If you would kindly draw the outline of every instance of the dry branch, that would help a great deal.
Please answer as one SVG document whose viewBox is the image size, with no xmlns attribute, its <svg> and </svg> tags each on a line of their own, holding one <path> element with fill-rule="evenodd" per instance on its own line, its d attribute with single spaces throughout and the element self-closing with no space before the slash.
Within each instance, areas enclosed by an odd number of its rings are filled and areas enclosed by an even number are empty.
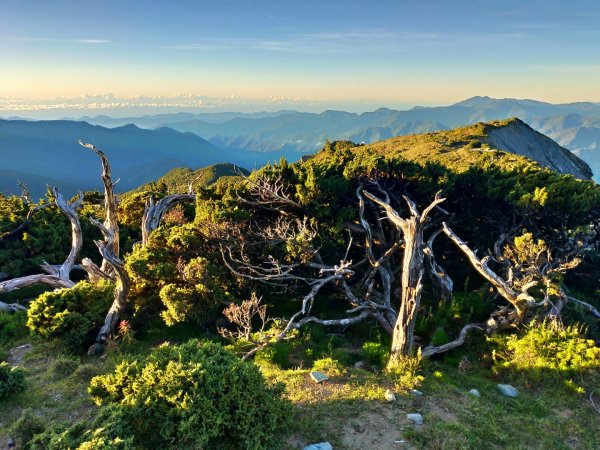
<svg viewBox="0 0 600 450">
<path fill-rule="evenodd" d="M 114 192 L 114 187 L 118 181 L 113 184 L 111 173 L 111 167 L 107 156 L 102 151 L 92 144 L 83 142 L 82 140 L 77 140 L 80 145 L 91 150 L 100 157 L 102 165 L 102 171 L 101 178 L 104 186 L 105 194 L 104 198 L 105 214 L 104 226 L 108 229 L 113 237 L 111 245 L 112 247 L 111 252 L 118 258 L 120 253 L 119 248 L 119 232 L 117 212 L 118 207 L 116 198 Z M 111 265 L 105 258 L 100 268 L 101 272 L 111 273 Z"/>
<path fill-rule="evenodd" d="M 47 273 L 43 274 L 30 275 L 0 282 L 0 294 L 6 293 L 26 287 L 43 284 L 53 288 L 69 288 L 75 284 L 70 280 L 70 273 L 73 268 L 82 246 L 83 240 L 81 227 L 77 213 L 77 210 L 81 207 L 83 200 L 82 194 L 71 204 L 67 203 L 56 186 L 52 190 L 55 200 L 53 204 L 58 207 L 61 212 L 67 216 L 71 224 L 71 249 L 66 259 L 63 264 L 54 266 L 46 263 L 42 264 L 42 269 Z"/>
<path fill-rule="evenodd" d="M 175 194 L 166 196 L 155 203 L 152 197 L 147 199 L 144 212 L 142 219 L 142 244 L 144 247 L 147 243 L 151 232 L 159 227 L 165 213 L 167 212 L 178 204 L 188 201 L 195 201 L 196 197 L 195 194 Z"/>
</svg>

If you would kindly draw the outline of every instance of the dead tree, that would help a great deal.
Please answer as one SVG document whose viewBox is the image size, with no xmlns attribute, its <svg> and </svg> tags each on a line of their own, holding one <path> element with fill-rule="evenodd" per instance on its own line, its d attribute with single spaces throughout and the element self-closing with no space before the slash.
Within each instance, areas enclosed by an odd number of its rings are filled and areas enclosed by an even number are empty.
<svg viewBox="0 0 600 450">
<path fill-rule="evenodd" d="M 114 300 L 105 318 L 104 324 L 100 329 L 96 338 L 96 342 L 88 351 L 89 354 L 100 354 L 104 352 L 108 340 L 114 333 L 120 317 L 125 309 L 127 304 L 127 298 L 131 283 L 123 262 L 114 252 L 114 243 L 115 235 L 111 230 L 95 219 L 91 218 L 91 222 L 100 229 L 104 237 L 104 241 L 96 240 L 94 241 L 100 253 L 104 259 L 112 267 L 116 280 L 116 285 L 114 291 Z"/>
<path fill-rule="evenodd" d="M 486 325 L 486 332 L 490 334 L 504 328 L 513 327 L 533 318 L 546 318 L 552 320 L 558 319 L 565 304 L 570 300 L 559 280 L 561 275 L 580 264 L 580 256 L 588 247 L 588 236 L 572 241 L 554 255 L 546 245 L 530 243 L 527 254 L 521 255 L 514 245 L 506 245 L 502 251 L 501 245 L 509 238 L 503 234 L 494 246 L 494 254 L 481 258 L 444 223 L 442 230 L 463 253 L 477 272 L 490 282 L 499 295 L 509 303 L 510 307 L 504 307 L 493 313 Z M 488 266 L 491 261 L 497 262 L 504 276 Z M 571 297 L 572 301 L 585 305 L 594 315 L 594 307 Z M 537 294 L 529 293 L 533 289 Z"/>
<path fill-rule="evenodd" d="M 196 195 L 191 192 L 187 194 L 176 194 L 168 195 L 155 203 L 152 197 L 149 197 L 146 202 L 141 226 L 142 234 L 142 244 L 144 247 L 147 243 L 151 232 L 158 228 L 160 225 L 164 214 L 170 210 L 178 204 L 189 201 L 195 201 Z"/>
<path fill-rule="evenodd" d="M 74 267 L 83 243 L 83 237 L 80 222 L 76 211 L 82 206 L 83 200 L 82 193 L 73 203 L 67 203 L 64 199 L 58 188 L 54 187 L 52 191 L 54 198 L 53 205 L 57 207 L 69 219 L 71 226 L 71 249 L 65 261 L 60 265 L 51 265 L 45 262 L 40 266 L 45 273 L 25 276 L 0 282 L 0 294 L 11 292 L 26 287 L 37 285 L 44 285 L 54 288 L 69 288 L 75 284 L 70 280 L 70 273 Z M 0 304 L 0 309 L 8 310 L 21 309 L 19 306 Z"/>
<path fill-rule="evenodd" d="M 414 202 L 407 196 L 402 196 L 409 207 L 410 217 L 404 219 L 390 204 L 390 197 L 385 191 L 379 190 L 383 195 L 382 199 L 364 190 L 364 195 L 383 209 L 386 213 L 386 217 L 396 228 L 402 238 L 404 248 L 401 273 L 401 296 L 398 316 L 393 328 L 391 354 L 392 360 L 400 355 L 409 355 L 412 351 L 415 325 L 423 287 L 423 278 L 425 271 L 425 250 L 424 233 L 430 213 L 434 208 L 445 200 L 438 193 L 430 204 L 421 213 Z"/>
<path fill-rule="evenodd" d="M 243 203 L 272 210 L 280 214 L 279 225 L 272 227 L 255 227 L 255 229 L 271 231 L 247 233 L 238 238 L 236 243 L 222 246 L 224 263 L 237 275 L 265 283 L 277 284 L 294 283 L 304 284 L 310 289 L 302 298 L 302 308 L 287 321 L 278 338 L 282 338 L 291 330 L 308 323 L 346 326 L 370 318 L 375 319 L 393 337 L 392 358 L 412 352 L 414 328 L 422 292 L 426 253 L 434 258 L 431 248 L 434 237 L 425 244 L 424 231 L 429 225 L 429 214 L 445 200 L 438 195 L 421 213 L 410 198 L 403 196 L 411 215 L 405 219 L 391 206 L 389 194 L 375 183 L 379 196 L 366 191 L 360 186 L 356 192 L 359 204 L 359 227 L 353 226 L 364 238 L 364 258 L 354 264 L 348 258 L 351 250 L 356 250 L 351 238 L 344 257 L 336 264 L 325 263 L 318 249 L 310 247 L 304 254 L 309 256 L 302 261 L 289 262 L 272 256 L 262 261 L 253 261 L 247 250 L 263 244 L 275 245 L 293 242 L 298 234 L 306 234 L 307 219 L 288 219 L 291 210 L 295 213 L 302 209 L 287 194 L 280 179 L 274 179 L 271 183 L 264 177 L 250 184 L 251 200 L 245 199 Z M 326 286 L 331 286 L 346 297 L 350 307 L 343 318 L 322 319 L 312 315 L 312 307 L 317 295 Z M 443 269 L 436 263 L 430 263 L 445 290 L 451 294 L 452 282 Z M 378 208 L 372 208 L 373 221 L 367 220 L 365 198 L 371 200 Z M 400 273 L 401 299 L 394 299 L 394 286 Z M 393 227 L 384 227 L 378 212 L 380 207 Z M 402 265 L 398 267 L 395 255 L 403 249 Z M 310 235 L 313 240 L 317 233 L 315 229 Z"/>
<path fill-rule="evenodd" d="M 102 165 L 102 170 L 101 179 L 103 183 L 105 194 L 104 200 L 105 214 L 104 227 L 109 230 L 113 237 L 111 245 L 112 247 L 112 253 L 118 257 L 120 253 L 119 248 L 118 204 L 114 192 L 114 188 L 119 180 L 113 183 L 111 173 L 111 169 L 109 161 L 107 157 L 102 151 L 92 144 L 83 142 L 82 140 L 77 140 L 80 145 L 91 150 L 100 157 Z M 111 273 L 112 267 L 110 263 L 105 259 L 103 259 L 100 270 L 107 274 Z"/>
</svg>

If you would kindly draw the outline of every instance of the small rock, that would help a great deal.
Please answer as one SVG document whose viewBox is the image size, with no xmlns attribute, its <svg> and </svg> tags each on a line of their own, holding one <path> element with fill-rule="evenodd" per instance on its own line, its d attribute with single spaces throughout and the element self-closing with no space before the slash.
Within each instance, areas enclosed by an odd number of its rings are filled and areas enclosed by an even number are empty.
<svg viewBox="0 0 600 450">
<path fill-rule="evenodd" d="M 394 394 L 391 390 L 387 389 L 384 395 L 386 400 L 391 403 L 397 400 Z"/>
<path fill-rule="evenodd" d="M 365 361 L 363 360 L 359 360 L 361 361 L 357 361 L 354 365 L 354 368 L 359 369 L 364 369 L 368 367 L 368 363 Z"/>
<path fill-rule="evenodd" d="M 421 414 L 417 413 L 411 413 L 406 415 L 407 419 L 413 422 L 417 425 L 422 425 L 423 423 L 423 418 Z"/>
<path fill-rule="evenodd" d="M 332 445 L 328 442 L 321 442 L 323 443 L 312 444 L 307 446 L 302 449 L 304 450 L 333 450 L 333 449 Z"/>
<path fill-rule="evenodd" d="M 423 393 L 420 391 L 415 389 L 411 389 L 413 390 L 410 390 L 411 395 L 418 397 L 423 396 Z"/>
<path fill-rule="evenodd" d="M 512 385 L 506 384 L 498 384 L 497 386 L 501 393 L 506 396 L 509 397 L 515 398 L 518 396 L 518 392 L 516 388 L 515 389 Z"/>
<path fill-rule="evenodd" d="M 472 396 L 479 398 L 481 396 L 479 391 L 476 389 L 471 389 L 468 393 Z"/>
<path fill-rule="evenodd" d="M 16 444 L 15 440 L 11 437 L 9 437 L 7 443 L 7 447 L 8 449 L 12 449 L 16 448 Z"/>
<path fill-rule="evenodd" d="M 366 430 L 365 426 L 363 424 L 359 423 L 355 423 L 354 425 L 353 423 L 353 430 L 357 433 L 363 434 Z"/>
<path fill-rule="evenodd" d="M 314 371 L 310 373 L 310 376 L 313 381 L 318 384 L 319 383 L 329 380 L 328 376 L 322 372 L 318 371 Z"/>
</svg>

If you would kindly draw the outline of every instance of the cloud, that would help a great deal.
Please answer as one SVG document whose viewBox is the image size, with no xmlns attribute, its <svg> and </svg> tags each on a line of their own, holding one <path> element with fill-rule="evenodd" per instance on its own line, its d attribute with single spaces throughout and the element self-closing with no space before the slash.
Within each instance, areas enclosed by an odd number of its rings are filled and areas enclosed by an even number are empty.
<svg viewBox="0 0 600 450">
<path fill-rule="evenodd" d="M 106 94 L 90 94 L 73 97 L 59 97 L 47 99 L 30 99 L 22 97 L 0 97 L 0 111 L 13 113 L 37 111 L 70 111 L 76 114 L 77 111 L 115 112 L 134 109 L 142 110 L 149 113 L 153 111 L 166 111 L 189 110 L 205 111 L 228 110 L 240 108 L 247 110 L 262 110 L 269 105 L 277 105 L 277 107 L 289 107 L 327 104 L 326 100 L 322 99 L 278 96 L 272 96 L 257 98 L 243 98 L 236 95 L 221 98 L 209 97 L 200 94 L 190 93 L 179 93 L 167 96 L 159 96 L 141 95 L 121 97 L 108 93 Z"/>
<path fill-rule="evenodd" d="M 113 42 L 106 39 L 102 39 L 80 38 L 75 39 L 55 38 L 41 37 L 21 36 L 11 40 L 14 40 L 24 42 L 33 42 L 31 43 L 40 42 L 65 43 L 83 44 L 86 45 L 91 45 L 108 44 Z"/>
<path fill-rule="evenodd" d="M 448 34 L 433 32 L 407 31 L 392 31 L 384 29 L 358 29 L 360 30 L 330 32 L 310 33 L 293 36 L 283 39 L 242 39 L 214 38 L 162 47 L 173 50 L 208 51 L 241 50 L 257 50 L 261 51 L 315 55 L 322 54 L 381 53 L 401 51 L 424 47 L 445 46 L 462 43 L 482 42 L 487 43 L 500 43 L 522 39 L 527 36 L 523 33 L 473 34 Z"/>
<path fill-rule="evenodd" d="M 72 41 L 79 44 L 92 44 L 90 45 L 106 44 L 111 43 L 111 41 L 102 39 L 76 39 Z"/>
</svg>

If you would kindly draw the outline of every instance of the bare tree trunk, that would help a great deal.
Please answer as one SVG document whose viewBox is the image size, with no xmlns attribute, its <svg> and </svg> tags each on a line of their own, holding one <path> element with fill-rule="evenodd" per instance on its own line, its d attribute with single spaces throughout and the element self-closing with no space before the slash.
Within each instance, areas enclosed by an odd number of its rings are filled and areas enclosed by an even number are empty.
<svg viewBox="0 0 600 450">
<path fill-rule="evenodd" d="M 150 233 L 159 227 L 164 214 L 178 204 L 187 201 L 194 201 L 196 197 L 195 194 L 175 194 L 166 196 L 155 203 L 151 196 L 146 202 L 144 213 L 142 220 L 142 245 L 145 246 L 147 244 Z"/>
<path fill-rule="evenodd" d="M 400 355 L 409 355 L 412 350 L 414 331 L 423 285 L 424 266 L 423 261 L 424 257 L 423 248 L 424 247 L 422 226 L 418 224 L 418 217 L 410 217 L 403 228 L 404 240 L 405 244 L 402 267 L 402 292 L 399 312 L 392 336 L 391 360 Z"/>
<path fill-rule="evenodd" d="M 100 157 L 103 169 L 101 177 L 105 191 L 105 214 L 104 227 L 109 230 L 112 236 L 111 247 L 111 253 L 118 258 L 120 253 L 119 244 L 119 231 L 117 211 L 117 202 L 114 193 L 114 187 L 118 182 L 113 183 L 112 180 L 110 163 L 106 155 L 99 149 L 92 144 L 78 140 L 79 144 L 84 147 L 90 149 Z M 112 267 L 108 260 L 104 259 L 99 270 L 105 273 L 111 273 Z"/>
<path fill-rule="evenodd" d="M 123 261 L 118 258 L 113 252 L 114 247 L 113 242 L 114 236 L 109 229 L 93 218 L 91 220 L 93 224 L 100 228 L 105 238 L 104 241 L 94 241 L 102 256 L 112 268 L 116 276 L 116 285 L 114 291 L 114 300 L 105 318 L 105 322 L 99 331 L 96 339 L 96 343 L 90 347 L 88 353 L 98 355 L 105 351 L 107 341 L 114 334 L 119 319 L 127 304 L 127 298 L 130 287 L 130 279 L 125 269 Z"/>
<path fill-rule="evenodd" d="M 401 233 L 404 243 L 404 252 L 402 268 L 401 289 L 401 297 L 398 316 L 393 330 L 391 354 L 389 364 L 393 365 L 401 355 L 409 355 L 412 351 L 414 336 L 414 330 L 423 287 L 424 263 L 424 254 L 425 244 L 423 240 L 423 232 L 428 220 L 429 213 L 439 204 L 446 200 L 437 193 L 433 201 L 420 214 L 415 203 L 405 195 L 404 199 L 410 209 L 411 217 L 405 219 L 390 205 L 387 193 L 380 191 L 385 195 L 383 200 L 364 190 L 364 195 L 382 207 L 385 211 L 388 219 L 392 222 Z"/>
</svg>

